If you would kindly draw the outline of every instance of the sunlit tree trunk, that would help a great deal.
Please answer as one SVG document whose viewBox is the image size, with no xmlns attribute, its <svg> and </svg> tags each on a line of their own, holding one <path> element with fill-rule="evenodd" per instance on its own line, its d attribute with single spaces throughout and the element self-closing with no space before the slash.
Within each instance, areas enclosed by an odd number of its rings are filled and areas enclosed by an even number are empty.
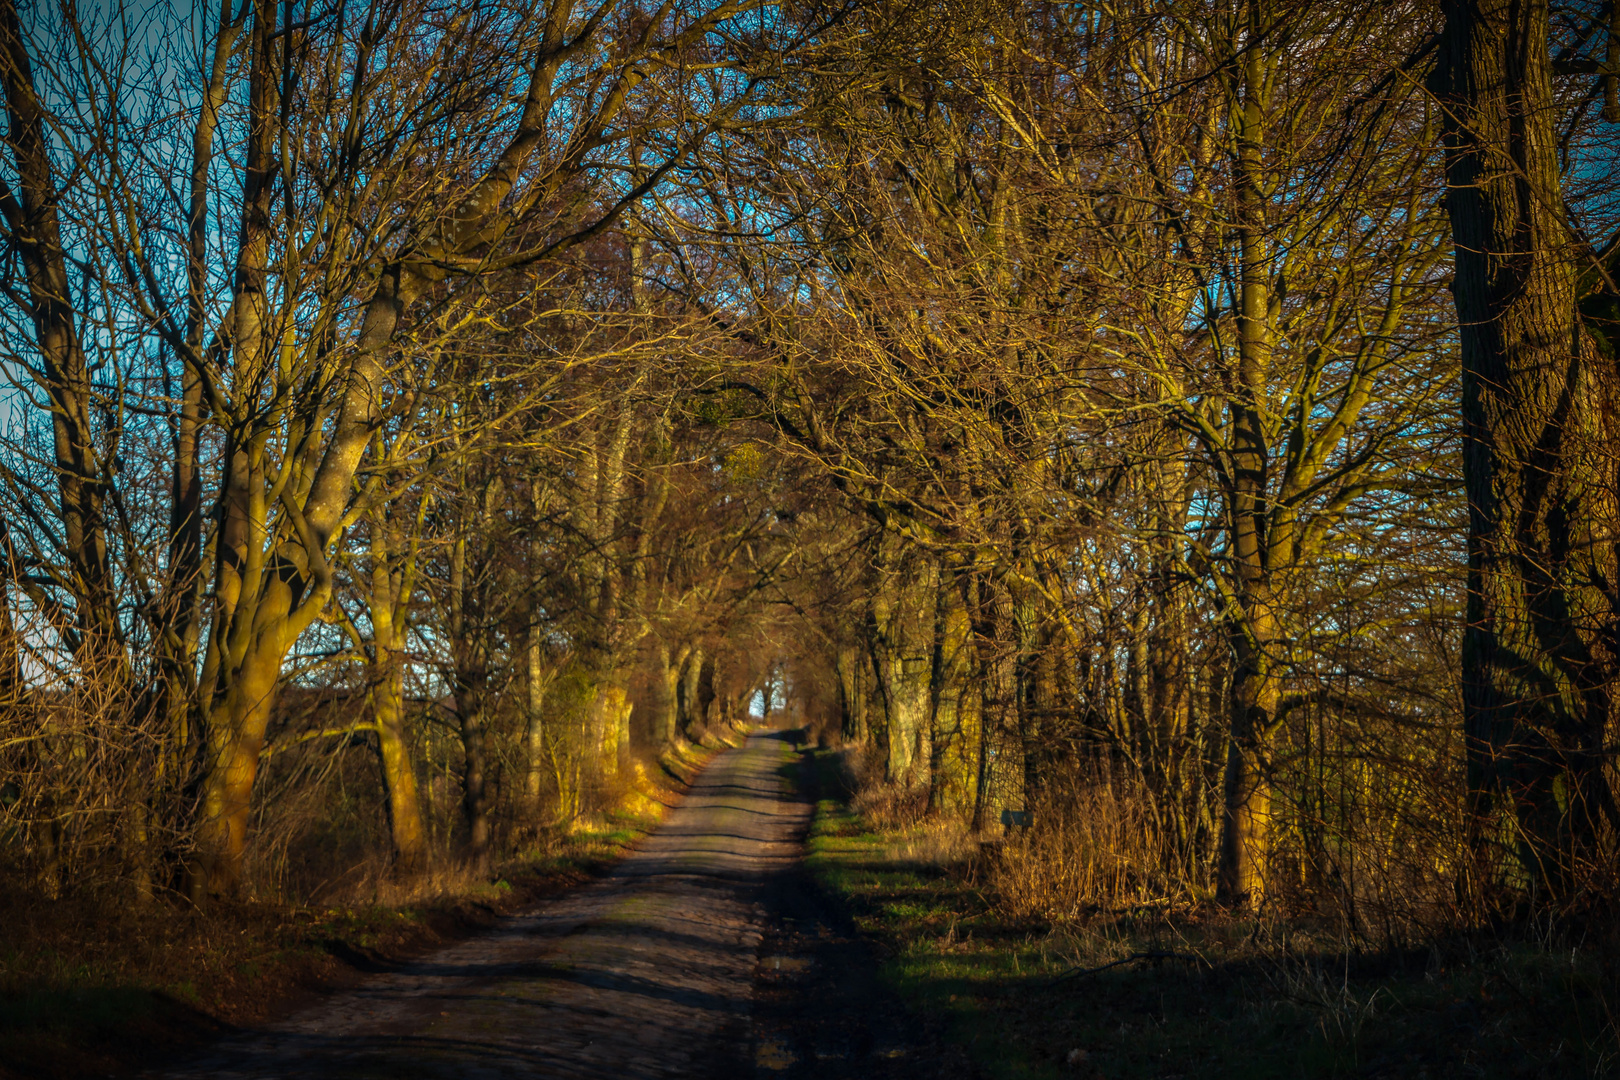
<svg viewBox="0 0 1620 1080">
<path fill-rule="evenodd" d="M 681 729 L 681 690 L 684 675 L 693 649 L 689 644 L 673 648 L 660 642 L 656 651 L 659 658 L 660 700 L 649 721 L 649 736 L 652 749 L 656 754 L 672 743 Z"/>
<path fill-rule="evenodd" d="M 619 679 L 619 674 L 615 672 L 605 676 L 598 676 L 590 713 L 597 771 L 609 783 L 615 782 L 620 778 L 624 755 L 628 753 L 630 745 L 630 726 L 634 703 Z"/>
<path fill-rule="evenodd" d="M 197 902 L 212 893 L 240 893 L 252 791 L 278 684 L 282 659 L 315 610 L 305 608 L 303 620 L 295 617 L 311 579 L 310 553 L 324 562 L 325 552 L 294 553 L 285 545 L 266 551 L 271 509 L 265 497 L 263 443 L 234 428 L 225 441 L 221 523 L 217 540 L 211 637 L 200 690 L 208 717 L 201 814 L 191 892 Z M 279 131 L 277 125 L 281 48 L 276 39 L 277 14 L 271 0 L 255 0 L 250 19 L 247 150 L 242 195 L 242 212 L 233 282 L 233 321 L 225 336 L 232 346 L 231 377 L 244 405 L 253 407 L 273 329 L 267 325 L 270 225 Z M 330 582 L 315 587 L 322 607 Z M 266 573 L 267 563 L 285 567 L 284 572 Z"/>
<path fill-rule="evenodd" d="M 525 639 L 524 779 L 523 796 L 526 813 L 533 824 L 538 824 L 541 816 L 542 789 L 545 772 L 546 734 L 544 718 L 544 702 L 547 677 L 544 660 L 543 631 L 532 607 L 537 604 L 537 594 L 531 594 L 531 611 Z"/>
<path fill-rule="evenodd" d="M 675 733 L 679 738 L 690 741 L 703 725 L 703 707 L 700 690 L 700 683 L 704 668 L 710 662 L 704 648 L 694 646 L 685 659 L 676 689 L 677 695 Z"/>
<path fill-rule="evenodd" d="M 405 877 L 425 869 L 428 854 L 426 832 L 419 802 L 419 785 L 405 728 L 404 680 L 406 648 L 406 617 L 415 582 L 416 550 L 409 543 L 404 551 L 395 550 L 386 511 L 378 509 L 371 514 L 371 581 L 369 608 L 371 625 L 370 694 L 380 767 L 387 804 L 395 872 Z"/>
<path fill-rule="evenodd" d="M 1265 894 L 1264 872 L 1271 825 L 1271 735 L 1281 689 L 1275 673 L 1278 630 L 1271 591 L 1267 544 L 1269 444 L 1266 415 L 1274 340 L 1271 284 L 1276 259 L 1266 227 L 1267 187 L 1263 157 L 1270 92 L 1267 50 L 1251 47 L 1236 60 L 1241 73 L 1232 96 L 1236 115 L 1234 178 L 1239 265 L 1237 389 L 1232 404 L 1231 473 L 1227 510 L 1234 591 L 1229 631 L 1236 664 L 1231 692 L 1227 759 L 1224 782 L 1224 818 L 1218 878 L 1220 898 L 1231 904 L 1257 904 Z M 1254 4 L 1248 7 L 1249 32 L 1258 33 L 1263 14 Z"/>
<path fill-rule="evenodd" d="M 878 697 L 882 704 L 887 753 L 885 774 L 887 782 L 908 787 L 926 785 L 930 755 L 930 685 L 934 622 L 934 591 L 938 567 L 930 561 L 909 556 L 903 551 L 887 555 L 892 562 L 881 563 L 877 569 L 880 576 L 871 598 L 869 644 Z M 895 542 L 885 537 L 880 543 L 885 547 Z"/>
<path fill-rule="evenodd" d="M 596 686 L 588 711 L 594 755 L 601 775 L 610 783 L 618 781 L 622 755 L 629 750 L 631 702 L 625 686 L 626 655 L 634 645 L 625 620 L 625 574 L 619 557 L 624 541 L 619 534 L 625 511 L 625 470 L 634 422 L 634 410 L 623 404 L 614 412 L 612 426 L 582 449 L 574 516 L 577 529 L 590 546 L 581 563 L 580 586 L 588 608 L 590 627 L 583 651 L 585 664 Z"/>
<path fill-rule="evenodd" d="M 834 663 L 838 680 L 841 717 L 841 736 L 845 742 L 857 744 L 866 742 L 870 735 L 870 668 L 869 651 L 864 645 L 851 642 L 842 642 L 835 647 Z"/>
</svg>

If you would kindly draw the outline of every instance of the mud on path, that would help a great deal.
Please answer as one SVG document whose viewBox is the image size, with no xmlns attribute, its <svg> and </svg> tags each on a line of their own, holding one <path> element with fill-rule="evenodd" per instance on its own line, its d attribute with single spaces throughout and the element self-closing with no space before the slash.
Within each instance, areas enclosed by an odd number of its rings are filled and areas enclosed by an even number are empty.
<svg viewBox="0 0 1620 1080">
<path fill-rule="evenodd" d="M 781 770 L 790 755 L 782 737 L 764 733 L 712 762 L 660 828 L 603 880 L 502 922 L 493 931 L 387 973 L 274 1026 L 217 1043 L 202 1057 L 145 1077 L 262 1080 L 287 1077 L 420 1078 L 588 1077 L 621 1080 L 668 1076 L 723 1077 L 753 1074 L 747 1019 L 760 942 L 769 921 L 767 883 L 796 865 L 809 807 L 785 793 Z"/>
</svg>

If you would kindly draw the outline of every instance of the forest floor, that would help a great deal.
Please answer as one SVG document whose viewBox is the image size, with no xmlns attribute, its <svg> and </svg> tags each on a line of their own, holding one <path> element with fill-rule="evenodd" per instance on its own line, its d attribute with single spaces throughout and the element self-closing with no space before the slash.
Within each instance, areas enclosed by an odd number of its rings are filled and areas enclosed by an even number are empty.
<svg viewBox="0 0 1620 1080">
<path fill-rule="evenodd" d="M 0 1080 L 71 1080 L 125 1073 L 241 1030 L 261 1027 L 452 944 L 490 933 L 512 912 L 529 909 L 604 877 L 679 804 L 688 783 L 713 758 L 713 751 L 696 748 L 659 775 L 647 776 L 621 807 L 590 827 L 563 834 L 499 866 L 493 876 L 454 874 L 432 883 L 415 902 L 335 904 L 316 908 L 263 902 L 213 906 L 205 912 L 178 905 L 47 901 L 13 888 L 0 889 Z"/>
<path fill-rule="evenodd" d="M 988 1077 L 1082 1077 L 1088 1080 L 1242 1078 L 1567 1078 L 1620 1076 L 1620 992 L 1615 949 L 1552 946 L 1529 935 L 1454 937 L 1396 950 L 1346 950 L 1323 929 L 1301 921 L 1256 922 L 1209 911 L 1140 913 L 1055 924 L 1008 919 L 984 884 L 983 854 L 943 859 L 924 826 L 877 830 L 832 793 L 838 762 L 825 751 L 815 759 L 823 781 L 808 842 L 807 870 L 881 953 L 880 977 L 916 1015 L 932 1018 Z"/>
</svg>

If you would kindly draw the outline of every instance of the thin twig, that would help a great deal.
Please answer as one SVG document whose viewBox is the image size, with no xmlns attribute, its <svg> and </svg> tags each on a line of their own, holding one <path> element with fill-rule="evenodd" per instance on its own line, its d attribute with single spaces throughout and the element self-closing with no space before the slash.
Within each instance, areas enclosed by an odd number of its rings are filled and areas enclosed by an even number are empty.
<svg viewBox="0 0 1620 1080">
<path fill-rule="evenodd" d="M 1142 960 L 1163 960 L 1172 959 L 1193 962 L 1203 962 L 1202 958 L 1193 954 L 1181 953 L 1170 951 L 1156 950 L 1147 952 L 1135 953 L 1121 959 L 1094 968 L 1072 968 L 1053 979 L 1047 985 L 1051 987 L 1073 978 L 1078 978 L 1095 974 L 1120 966 Z"/>
</svg>

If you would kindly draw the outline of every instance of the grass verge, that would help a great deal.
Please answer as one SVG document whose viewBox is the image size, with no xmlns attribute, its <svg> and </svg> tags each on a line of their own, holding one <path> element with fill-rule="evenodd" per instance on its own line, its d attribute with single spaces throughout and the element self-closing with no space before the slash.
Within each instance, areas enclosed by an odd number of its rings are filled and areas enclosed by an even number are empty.
<svg viewBox="0 0 1620 1080">
<path fill-rule="evenodd" d="M 581 828 L 557 834 L 503 862 L 488 877 L 455 870 L 427 877 L 406 889 L 380 882 L 368 900 L 320 907 L 265 903 L 216 904 L 204 912 L 160 902 L 145 907 L 87 900 L 47 901 L 12 888 L 0 890 L 0 1080 L 70 1080 L 115 1074 L 150 1064 L 236 1028 L 253 1026 L 286 1014 L 326 993 L 343 988 L 494 925 L 501 916 L 601 875 L 658 824 L 721 744 L 710 750 L 692 748 L 641 771 L 617 809 Z"/>
<path fill-rule="evenodd" d="M 943 1018 L 948 1032 L 990 1077 L 1184 1078 L 1429 1077 L 1556 1078 L 1620 1076 L 1614 942 L 1555 948 L 1524 939 L 1457 938 L 1407 950 L 1359 951 L 1306 921 L 1260 922 L 1209 912 L 1117 914 L 1057 925 L 1013 921 L 997 911 L 989 855 L 930 826 L 876 830 L 843 800 L 820 798 L 808 842 L 807 864 L 821 885 L 846 904 L 857 925 L 883 955 L 882 976 L 914 1010 Z M 829 754 L 816 760 L 824 774 L 835 767 Z M 836 790 L 836 782 L 823 777 L 819 791 Z"/>
</svg>

